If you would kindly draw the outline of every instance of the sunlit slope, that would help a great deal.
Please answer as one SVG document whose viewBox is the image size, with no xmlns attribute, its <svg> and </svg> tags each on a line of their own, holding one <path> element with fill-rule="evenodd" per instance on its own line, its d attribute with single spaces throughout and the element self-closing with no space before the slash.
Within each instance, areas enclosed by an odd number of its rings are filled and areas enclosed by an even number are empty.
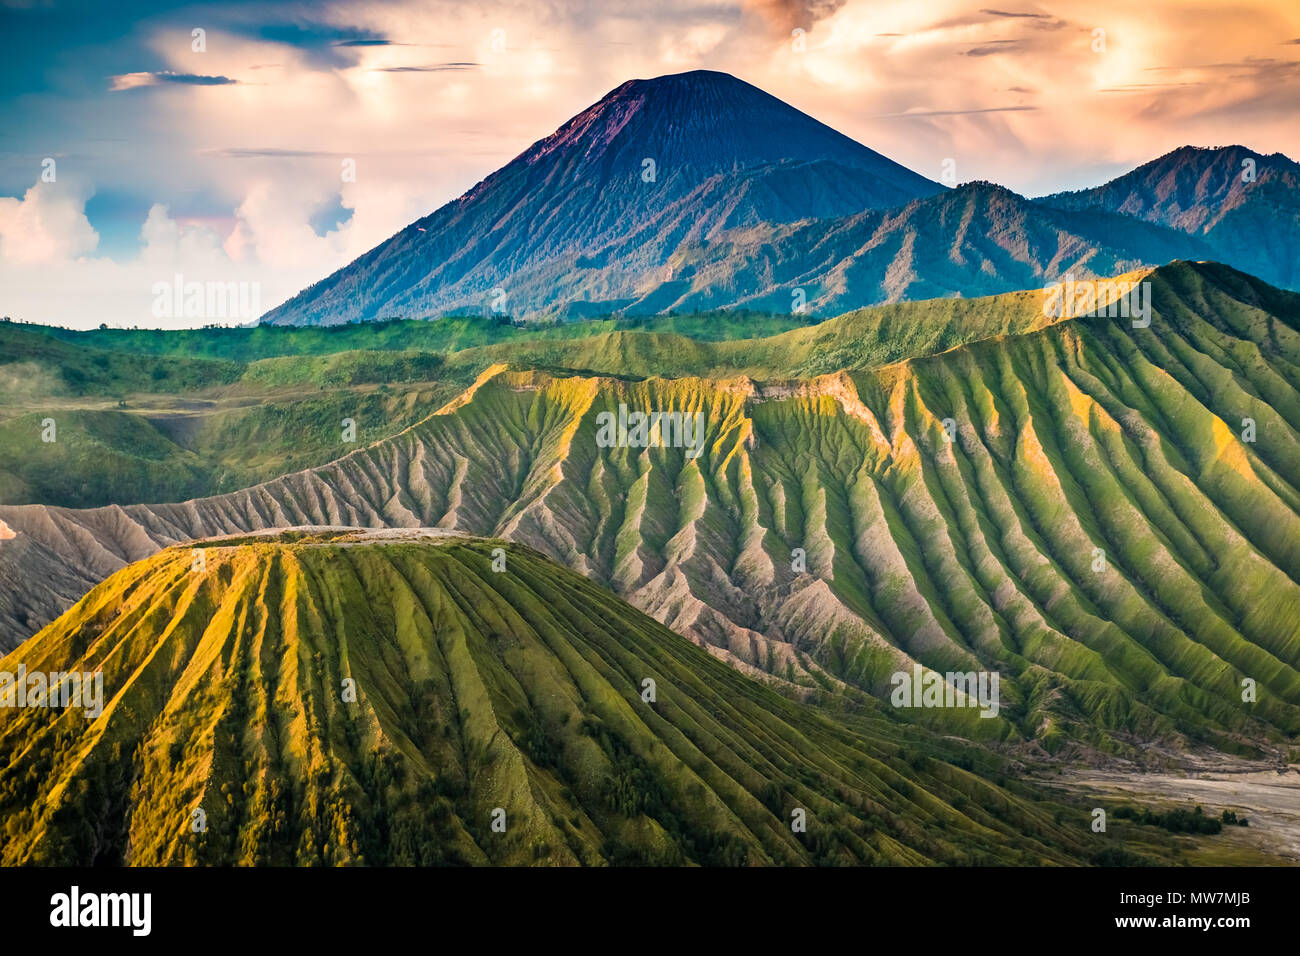
<svg viewBox="0 0 1300 956">
<path fill-rule="evenodd" d="M 1124 751 L 1147 739 L 1269 743 L 1300 732 L 1300 344 L 1298 299 L 1219 266 L 1181 264 L 1153 274 L 1156 314 L 1146 330 L 1121 319 L 1076 319 L 877 369 L 788 384 L 683 379 L 635 381 L 511 372 L 490 373 L 454 407 L 391 440 L 318 469 L 227 496 L 182 504 L 79 512 L 51 509 L 0 509 L 26 551 L 12 573 L 24 586 L 6 600 L 39 618 L 44 577 L 76 571 L 89 584 L 163 543 L 259 527 L 319 524 L 436 526 L 520 540 L 607 585 L 638 607 L 739 666 L 810 686 L 857 687 L 885 697 L 890 675 L 917 662 L 940 671 L 995 670 L 1003 675 L 1001 714 L 991 721 L 947 709 L 918 715 L 964 735 L 1038 741 L 1051 749 L 1072 739 Z M 596 415 L 619 407 L 703 413 L 707 437 L 698 459 L 677 448 L 598 448 Z M 1242 441 L 1244 418 L 1255 419 L 1255 441 Z M 1243 700 L 1243 680 L 1254 681 L 1255 700 Z"/>
<path fill-rule="evenodd" d="M 949 298 L 891 304 L 855 310 L 811 326 L 764 337 L 706 342 L 679 334 L 621 329 L 567 340 L 526 339 L 467 349 L 447 358 L 446 374 L 475 373 L 502 361 L 517 367 L 560 368 L 625 377 L 732 377 L 741 375 L 761 379 L 808 377 L 846 369 L 864 369 L 939 352 L 984 338 L 1033 331 L 1052 323 L 1043 314 L 1041 289 L 971 299 Z M 1125 275 L 1131 280 L 1144 273 Z"/>
<path fill-rule="evenodd" d="M 0 503 L 81 506 L 181 500 L 225 492 L 330 460 L 349 450 L 341 439 L 341 422 L 354 421 L 362 445 L 389 436 L 425 418 L 493 364 L 574 369 L 622 377 L 747 376 L 763 379 L 811 376 L 845 368 L 865 368 L 940 351 L 988 336 L 1024 332 L 1046 325 L 1038 290 L 977 299 L 937 299 L 858 310 L 810 327 L 753 339 L 764 330 L 804 325 L 807 317 L 705 314 L 638 321 L 591 321 L 523 327 L 481 318 L 319 327 L 260 326 L 254 329 L 68 331 L 0 322 Z M 58 441 L 46 441 L 46 421 L 56 422 Z"/>
<path fill-rule="evenodd" d="M 1071 813 L 1068 833 L 1054 804 L 1027 801 L 969 772 L 971 754 L 878 717 L 849 717 L 837 725 L 745 677 L 582 577 L 516 545 L 420 532 L 363 537 L 341 531 L 203 542 L 204 568 L 196 571 L 190 547 L 172 549 L 118 572 L 2 664 L 5 669 L 102 671 L 105 708 L 93 721 L 79 711 L 36 708 L 0 710 L 0 860 L 5 864 L 574 864 L 641 863 L 761 864 L 1070 862 L 1098 852 L 1081 813 Z M 799 809 L 806 811 L 806 833 L 790 827 Z M 494 548 L 503 546 L 505 568 L 493 571 Z M 491 826 L 496 811 L 504 811 L 504 832 Z"/>
</svg>

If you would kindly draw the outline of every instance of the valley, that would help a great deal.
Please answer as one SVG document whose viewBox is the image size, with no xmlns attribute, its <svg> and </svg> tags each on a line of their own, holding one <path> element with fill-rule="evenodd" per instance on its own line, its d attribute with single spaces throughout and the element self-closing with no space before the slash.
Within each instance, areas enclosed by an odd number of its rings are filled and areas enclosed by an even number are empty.
<svg viewBox="0 0 1300 956">
<path fill-rule="evenodd" d="M 1248 826 L 1225 826 L 1223 834 L 1203 841 L 1210 853 L 1202 863 L 1224 865 L 1249 861 L 1258 854 L 1274 863 L 1300 864 L 1300 767 L 1258 769 L 1258 765 L 1227 761 L 1215 761 L 1207 768 L 1203 762 L 1193 762 L 1190 770 L 1176 774 L 1114 770 L 1073 770 L 1050 783 L 1075 797 L 1093 795 L 1104 801 L 1128 800 L 1138 805 L 1164 808 L 1203 805 L 1207 814 L 1215 818 L 1226 809 L 1249 821 Z"/>
</svg>

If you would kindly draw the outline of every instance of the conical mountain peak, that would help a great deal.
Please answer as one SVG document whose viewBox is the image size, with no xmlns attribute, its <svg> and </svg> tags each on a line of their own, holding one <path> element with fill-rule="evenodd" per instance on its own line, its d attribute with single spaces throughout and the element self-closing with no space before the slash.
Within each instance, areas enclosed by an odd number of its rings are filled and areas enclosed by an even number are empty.
<svg viewBox="0 0 1300 956">
<path fill-rule="evenodd" d="M 626 81 L 467 192 L 263 317 L 276 324 L 331 324 L 396 316 L 426 318 L 461 311 L 481 311 L 490 298 L 513 316 L 593 314 L 620 310 L 634 301 L 647 275 L 660 276 L 683 242 L 710 237 L 729 227 L 851 215 L 866 209 L 889 209 L 943 188 L 735 76 L 710 70 Z"/>
</svg>

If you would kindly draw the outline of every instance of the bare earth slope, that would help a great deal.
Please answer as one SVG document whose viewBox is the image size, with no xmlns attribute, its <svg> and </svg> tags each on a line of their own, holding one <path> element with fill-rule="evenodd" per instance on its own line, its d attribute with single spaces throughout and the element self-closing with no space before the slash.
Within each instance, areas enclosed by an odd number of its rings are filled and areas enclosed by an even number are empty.
<svg viewBox="0 0 1300 956">
<path fill-rule="evenodd" d="M 217 534 L 306 524 L 450 528 L 523 542 L 604 584 L 665 624 L 743 668 L 806 684 L 846 685 L 885 695 L 890 675 L 915 661 L 934 669 L 1001 671 L 1003 711 L 997 720 L 966 720 L 967 711 L 934 712 L 966 735 L 1032 739 L 1051 749 L 1072 738 L 1122 750 L 1134 737 L 1265 743 L 1300 731 L 1300 315 L 1296 298 L 1219 266 L 1183 264 L 1154 273 L 1155 316 L 1149 329 L 1111 318 L 1077 319 L 880 368 L 789 384 L 610 379 L 495 370 L 455 404 L 410 430 L 326 466 L 220 497 L 176 504 L 78 511 L 34 506 L 0 510 L 17 537 L 0 543 L 0 569 L 14 582 L 1 607 L 9 646 L 33 632 L 108 573 L 171 543 Z M 597 414 L 619 407 L 704 413 L 707 440 L 698 459 L 675 448 L 602 448 L 596 443 Z M 1241 681 L 1257 683 L 1257 701 L 1242 702 Z M 1242 440 L 1245 418 L 1255 420 L 1254 441 Z"/>
</svg>

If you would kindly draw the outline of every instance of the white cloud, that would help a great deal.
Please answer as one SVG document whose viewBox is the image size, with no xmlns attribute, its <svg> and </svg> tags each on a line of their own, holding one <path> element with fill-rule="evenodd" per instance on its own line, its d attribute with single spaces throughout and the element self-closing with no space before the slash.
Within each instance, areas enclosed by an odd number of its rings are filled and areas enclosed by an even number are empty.
<svg viewBox="0 0 1300 956">
<path fill-rule="evenodd" d="M 84 214 L 85 202 L 94 191 L 83 183 L 64 181 L 39 182 L 26 191 L 22 199 L 0 197 L 0 261 L 20 266 L 56 262 L 67 262 L 96 249 L 99 237 Z"/>
<path fill-rule="evenodd" d="M 159 283 L 254 284 L 263 310 L 319 278 L 318 262 L 305 260 L 294 267 L 260 262 L 254 258 L 238 263 L 226 253 L 220 236 L 207 226 L 183 224 L 172 218 L 164 205 L 154 204 L 141 228 L 142 251 L 133 260 L 122 262 L 83 254 L 92 251 L 97 241 L 84 216 L 84 198 L 75 203 L 63 196 L 52 216 L 48 199 L 32 201 L 31 190 L 15 211 L 16 200 L 0 200 L 0 311 L 21 320 L 83 328 L 100 325 L 181 327 L 224 320 L 218 316 L 155 315 L 155 288 Z M 12 225 L 21 229 L 34 220 L 40 225 L 45 239 L 38 244 L 44 255 L 15 256 Z M 255 314 L 224 318 L 231 323 L 251 321 Z M 35 187 L 36 197 L 42 197 L 41 187 Z"/>
<path fill-rule="evenodd" d="M 348 3 L 317 8 L 312 15 L 398 41 L 324 57 L 290 46 L 209 29 L 206 54 L 192 52 L 188 31 L 159 31 L 150 42 L 166 71 L 115 77 L 118 88 L 154 86 L 126 94 L 103 93 L 102 108 L 127 146 L 87 145 L 96 187 L 138 195 L 143 183 L 155 205 L 142 225 L 143 250 L 129 261 L 113 262 L 96 253 L 98 239 L 84 212 L 89 190 L 60 180 L 0 201 L 0 311 L 31 320 L 76 324 L 148 324 L 150 286 L 179 272 L 202 281 L 260 281 L 262 307 L 272 307 L 456 196 L 624 80 L 696 68 L 728 70 L 932 179 L 955 157 L 959 179 L 989 178 L 1030 194 L 1092 182 L 1078 176 L 1137 165 L 1183 143 L 1228 143 L 1300 154 L 1300 128 L 1293 123 L 1294 75 L 1268 73 L 1259 56 L 1285 57 L 1259 37 L 1300 35 L 1300 11 L 1252 3 L 1249 15 L 1208 0 L 1152 0 L 1137 14 L 1126 0 L 1063 0 L 1050 9 L 1059 20 L 995 17 L 958 0 L 845 0 L 750 0 L 745 12 L 724 1 L 670 0 L 640 5 L 568 0 L 539 4 L 502 0 L 471 5 L 434 0 L 426 3 Z M 319 235 L 309 223 L 330 204 L 352 211 L 348 221 Z M 1107 53 L 1090 51 L 1090 30 L 1107 28 Z M 229 77 L 232 83 L 159 82 L 160 77 Z M 357 182 L 341 182 L 342 159 L 356 159 Z M 792 22 L 807 29 L 798 53 L 786 27 Z M 495 29 L 504 29 L 505 46 L 492 43 Z M 974 112 L 1032 106 L 1022 112 Z M 356 59 L 337 69 L 339 55 Z"/>
<path fill-rule="evenodd" d="M 223 319 L 217 316 L 158 316 L 153 311 L 154 288 L 160 283 L 255 283 L 263 312 L 365 252 L 432 208 L 430 196 L 376 175 L 370 181 L 342 184 L 333 194 L 311 182 L 294 186 L 268 180 L 256 180 L 236 209 L 234 229 L 225 237 L 208 225 L 177 220 L 163 203 L 152 205 L 140 229 L 141 251 L 128 262 L 92 256 L 98 240 L 84 213 L 88 190 L 51 191 L 52 184 L 37 184 L 21 199 L 0 199 L 0 312 L 27 321 L 83 327 L 100 325 L 181 327 Z M 354 214 L 338 227 L 319 235 L 308 225 L 313 211 L 332 199 Z M 246 322 L 257 316 L 239 316 L 237 321 Z"/>
</svg>

